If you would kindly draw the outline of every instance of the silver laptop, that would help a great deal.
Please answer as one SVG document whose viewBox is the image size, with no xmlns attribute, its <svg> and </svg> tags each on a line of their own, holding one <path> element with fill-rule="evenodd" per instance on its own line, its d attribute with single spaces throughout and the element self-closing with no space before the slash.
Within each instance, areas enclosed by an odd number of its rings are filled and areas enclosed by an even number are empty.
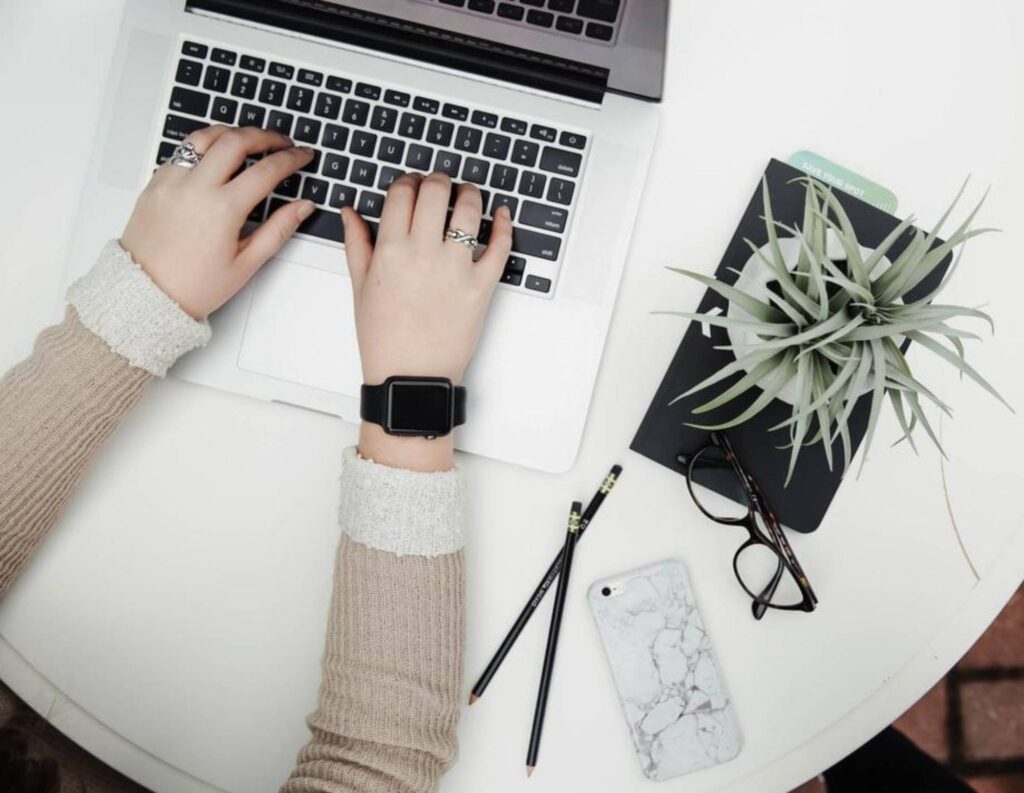
<svg viewBox="0 0 1024 793">
<path fill-rule="evenodd" d="M 374 225 L 390 182 L 402 172 L 439 170 L 480 187 L 485 199 L 484 239 L 494 207 L 508 204 L 515 224 L 514 245 L 467 380 L 470 421 L 455 434 L 459 449 L 550 472 L 571 468 L 579 447 L 654 141 L 663 79 L 669 0 L 128 0 L 71 252 L 69 280 L 87 269 L 103 242 L 119 233 L 152 169 L 191 131 L 215 122 L 277 129 L 318 150 L 315 161 L 284 183 L 250 218 L 257 223 L 280 202 L 303 196 L 318 202 L 318 212 L 237 298 L 213 317 L 214 342 L 182 360 L 172 373 L 183 380 L 357 420 L 360 368 L 338 208 L 350 204 Z"/>
</svg>

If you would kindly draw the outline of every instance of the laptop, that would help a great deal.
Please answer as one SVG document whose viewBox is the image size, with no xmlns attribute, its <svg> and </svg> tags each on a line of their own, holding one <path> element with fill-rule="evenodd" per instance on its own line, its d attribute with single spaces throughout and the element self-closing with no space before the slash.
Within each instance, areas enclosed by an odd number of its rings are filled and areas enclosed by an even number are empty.
<svg viewBox="0 0 1024 793">
<path fill-rule="evenodd" d="M 278 130 L 317 150 L 313 163 L 285 182 L 250 217 L 255 224 L 282 202 L 305 196 L 318 204 L 314 215 L 238 297 L 213 316 L 214 341 L 180 361 L 172 375 L 186 381 L 359 421 L 361 373 L 338 208 L 350 204 L 374 227 L 389 183 L 402 172 L 439 170 L 480 187 L 486 204 L 481 240 L 485 240 L 495 206 L 508 205 L 514 218 L 514 243 L 467 379 L 469 423 L 455 432 L 460 449 L 551 473 L 571 468 L 580 444 L 657 130 L 666 44 L 667 0 L 127 0 L 69 260 L 69 280 L 87 270 L 104 241 L 119 234 L 151 172 L 189 132 L 213 123 L 261 126 Z"/>
</svg>

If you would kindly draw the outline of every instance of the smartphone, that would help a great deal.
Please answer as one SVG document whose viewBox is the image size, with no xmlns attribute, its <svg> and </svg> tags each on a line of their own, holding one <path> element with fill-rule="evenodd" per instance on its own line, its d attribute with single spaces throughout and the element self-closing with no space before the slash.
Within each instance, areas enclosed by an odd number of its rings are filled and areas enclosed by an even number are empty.
<svg viewBox="0 0 1024 793">
<path fill-rule="evenodd" d="M 677 560 L 665 560 L 625 573 L 596 581 L 588 590 L 588 600 L 643 772 L 651 780 L 662 781 L 731 760 L 739 754 L 743 741 L 723 680 L 694 598 L 685 564 Z"/>
</svg>

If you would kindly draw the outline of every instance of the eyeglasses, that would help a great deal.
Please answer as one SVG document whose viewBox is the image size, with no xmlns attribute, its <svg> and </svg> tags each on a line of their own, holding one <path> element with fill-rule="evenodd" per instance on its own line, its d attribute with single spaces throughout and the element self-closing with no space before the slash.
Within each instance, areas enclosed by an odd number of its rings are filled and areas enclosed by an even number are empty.
<svg viewBox="0 0 1024 793">
<path fill-rule="evenodd" d="M 678 454 L 677 461 L 685 467 L 688 490 L 696 505 L 708 518 L 720 524 L 747 528 L 749 537 L 736 552 L 733 561 L 734 572 L 741 586 L 753 600 L 752 611 L 754 618 L 760 620 L 769 608 L 787 611 L 814 611 L 818 601 L 799 562 L 785 537 L 780 523 L 767 503 L 763 492 L 754 478 L 743 468 L 726 436 L 712 431 L 710 443 L 693 454 Z M 694 484 L 727 495 L 734 500 L 717 499 L 713 501 L 695 489 Z"/>
</svg>

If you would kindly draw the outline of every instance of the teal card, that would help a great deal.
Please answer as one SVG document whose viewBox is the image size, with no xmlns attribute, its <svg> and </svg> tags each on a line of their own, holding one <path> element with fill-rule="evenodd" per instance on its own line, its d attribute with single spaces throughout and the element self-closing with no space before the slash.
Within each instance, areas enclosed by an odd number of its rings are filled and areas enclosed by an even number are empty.
<svg viewBox="0 0 1024 793">
<path fill-rule="evenodd" d="M 896 195 L 890 190 L 843 167 L 821 156 L 809 151 L 800 151 L 789 157 L 788 164 L 827 184 L 890 214 L 895 214 L 898 204 Z"/>
</svg>

